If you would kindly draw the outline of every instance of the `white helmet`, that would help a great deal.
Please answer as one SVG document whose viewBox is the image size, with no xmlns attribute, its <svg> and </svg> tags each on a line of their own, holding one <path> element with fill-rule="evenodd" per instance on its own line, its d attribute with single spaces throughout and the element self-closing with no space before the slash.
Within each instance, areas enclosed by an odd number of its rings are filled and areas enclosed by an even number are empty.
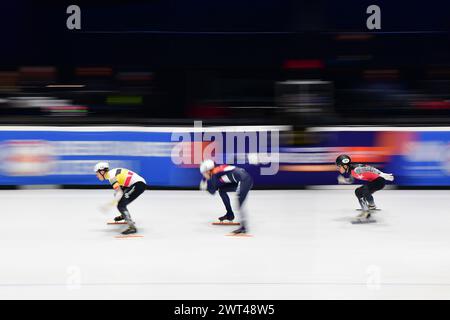
<svg viewBox="0 0 450 320">
<path fill-rule="evenodd" d="M 202 174 L 213 169 L 215 166 L 215 164 L 213 160 L 207 159 L 202 162 L 200 166 L 200 171 Z"/>
<path fill-rule="evenodd" d="M 108 170 L 109 168 L 109 163 L 107 162 L 100 162 L 95 165 L 94 172 L 97 172 L 103 170 Z"/>
</svg>

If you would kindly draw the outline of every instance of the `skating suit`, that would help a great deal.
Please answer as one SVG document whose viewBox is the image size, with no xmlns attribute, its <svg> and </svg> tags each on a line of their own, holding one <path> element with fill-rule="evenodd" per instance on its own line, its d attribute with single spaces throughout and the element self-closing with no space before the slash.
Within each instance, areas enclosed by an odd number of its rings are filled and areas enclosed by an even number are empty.
<svg viewBox="0 0 450 320">
<path fill-rule="evenodd" d="M 238 191 L 247 193 L 250 189 L 253 184 L 253 181 L 251 177 L 244 169 L 229 165 L 222 165 L 215 167 L 212 171 L 212 176 L 207 182 L 207 190 L 213 195 L 217 190 Z"/>
<path fill-rule="evenodd" d="M 368 200 L 369 204 L 373 204 L 374 202 L 372 195 L 375 192 L 384 188 L 386 181 L 381 175 L 380 177 L 381 171 L 373 167 L 367 165 L 361 164 L 350 164 L 350 173 L 344 174 L 344 176 L 348 183 L 353 183 L 355 179 L 366 181 L 369 183 L 360 187 L 355 190 L 355 194 L 358 199 L 363 197 Z"/>
<path fill-rule="evenodd" d="M 114 168 L 109 171 L 107 177 L 112 186 L 116 189 L 120 186 L 124 189 L 127 188 L 131 187 L 133 185 L 138 182 L 143 182 L 145 185 L 146 183 L 145 179 L 136 173 L 130 170 L 123 168 Z"/>
<path fill-rule="evenodd" d="M 211 178 L 207 182 L 207 189 L 212 195 L 218 190 L 221 198 L 227 211 L 227 215 L 234 215 L 229 197 L 227 193 L 236 191 L 238 198 L 241 217 L 241 226 L 245 228 L 246 222 L 246 214 L 243 205 L 247 197 L 247 196 L 253 185 L 253 179 L 244 169 L 229 165 L 221 165 L 213 168 Z"/>
<path fill-rule="evenodd" d="M 120 192 L 119 188 L 123 190 L 123 194 L 118 203 L 117 206 L 118 209 L 129 224 L 131 223 L 134 227 L 134 224 L 128 211 L 127 206 L 129 204 L 142 194 L 146 189 L 146 183 L 145 179 L 136 173 L 130 170 L 123 168 L 116 168 L 109 171 L 108 172 L 107 178 L 113 187 L 117 191 L 115 193 Z"/>
<path fill-rule="evenodd" d="M 381 171 L 373 167 L 367 165 L 361 164 L 352 164 L 350 168 L 351 168 L 351 172 L 350 173 L 351 177 L 359 180 L 368 181 L 370 182 L 375 180 L 380 177 Z M 347 176 L 349 175 L 348 173 Z M 344 177 L 346 176 L 345 174 Z"/>
</svg>

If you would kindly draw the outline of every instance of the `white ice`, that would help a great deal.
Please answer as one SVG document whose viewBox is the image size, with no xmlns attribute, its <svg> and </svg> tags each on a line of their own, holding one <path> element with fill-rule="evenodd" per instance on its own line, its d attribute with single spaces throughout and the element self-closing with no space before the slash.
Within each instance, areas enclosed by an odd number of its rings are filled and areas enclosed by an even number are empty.
<svg viewBox="0 0 450 320">
<path fill-rule="evenodd" d="M 357 213 L 357 202 L 351 190 L 251 191 L 248 202 L 249 224 L 252 238 L 232 238 L 225 236 L 233 227 L 213 226 L 209 223 L 225 213 L 220 198 L 200 191 L 148 191 L 128 207 L 143 238 L 115 239 L 124 226 L 107 226 L 106 222 L 117 214 L 113 211 L 105 216 L 97 208 L 112 198 L 112 190 L 17 190 L 1 192 L 2 207 L 0 229 L 0 299 L 280 299 L 450 299 L 450 191 L 412 191 L 382 190 L 375 195 L 376 202 L 383 209 L 374 216 L 379 223 L 353 226 L 350 221 Z"/>
</svg>

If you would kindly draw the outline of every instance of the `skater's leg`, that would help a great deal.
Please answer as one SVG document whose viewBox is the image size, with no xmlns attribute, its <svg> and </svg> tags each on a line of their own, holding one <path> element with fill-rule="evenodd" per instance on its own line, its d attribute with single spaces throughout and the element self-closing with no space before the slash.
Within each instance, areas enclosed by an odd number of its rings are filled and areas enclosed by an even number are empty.
<svg viewBox="0 0 450 320">
<path fill-rule="evenodd" d="M 230 185 L 225 185 L 220 187 L 218 191 L 224 205 L 226 209 L 226 214 L 223 216 L 219 217 L 219 221 L 230 220 L 228 221 L 233 221 L 235 217 L 234 214 L 229 196 L 228 195 L 229 192 L 235 192 L 237 188 L 237 184 L 232 184 Z"/>
<path fill-rule="evenodd" d="M 119 202 L 117 206 L 117 208 L 121 214 L 122 216 L 130 227 L 135 227 L 135 224 L 131 217 L 131 216 L 127 208 L 127 202 L 122 198 Z"/>
<path fill-rule="evenodd" d="M 384 178 L 380 177 L 378 177 L 378 178 L 368 183 L 367 186 L 370 193 L 371 194 L 375 193 L 375 192 L 380 190 L 384 188 L 386 184 L 386 180 Z"/>
<path fill-rule="evenodd" d="M 375 203 L 374 199 L 372 195 L 373 194 L 369 194 L 366 199 L 369 205 L 369 207 L 374 207 L 376 206 Z"/>
<path fill-rule="evenodd" d="M 367 199 L 370 195 L 369 188 L 365 185 L 360 187 L 355 190 L 355 195 L 356 195 L 361 206 L 362 211 L 356 218 L 352 223 L 358 223 L 373 222 L 375 221 L 370 219 L 371 216 L 370 207 Z"/>
<path fill-rule="evenodd" d="M 130 229 L 136 229 L 135 223 L 132 219 L 130 214 L 127 208 L 127 205 L 134 201 L 135 199 L 145 191 L 146 187 L 146 185 L 142 182 L 138 182 L 125 190 L 123 195 L 117 206 L 117 207 L 123 218 L 124 218 L 128 225 Z"/>
<path fill-rule="evenodd" d="M 146 189 L 146 184 L 142 182 L 138 182 L 126 189 L 122 197 L 127 199 L 127 204 L 129 204 L 132 202 L 143 193 Z"/>
<path fill-rule="evenodd" d="M 245 201 L 249 192 L 251 189 L 253 185 L 253 181 L 251 177 L 249 176 L 248 178 L 241 181 L 238 185 L 238 187 L 236 191 L 238 195 L 238 196 L 240 211 L 241 229 L 246 230 L 247 228 L 247 216 L 245 208 Z"/>
<path fill-rule="evenodd" d="M 226 216 L 232 218 L 230 217 L 234 218 L 234 213 L 231 206 L 231 202 L 227 192 L 223 189 L 222 189 L 218 191 L 221 198 L 226 209 Z"/>
<path fill-rule="evenodd" d="M 361 206 L 361 209 L 364 211 L 368 211 L 368 205 L 369 207 L 368 198 L 366 197 L 370 196 L 370 194 L 369 190 L 366 185 L 360 187 L 355 190 L 355 194 Z"/>
<path fill-rule="evenodd" d="M 366 197 L 370 207 L 376 207 L 375 204 L 373 196 L 373 193 L 380 190 L 384 188 L 386 184 L 386 180 L 383 178 L 380 177 L 368 183 L 367 186 L 369 193 Z"/>
</svg>

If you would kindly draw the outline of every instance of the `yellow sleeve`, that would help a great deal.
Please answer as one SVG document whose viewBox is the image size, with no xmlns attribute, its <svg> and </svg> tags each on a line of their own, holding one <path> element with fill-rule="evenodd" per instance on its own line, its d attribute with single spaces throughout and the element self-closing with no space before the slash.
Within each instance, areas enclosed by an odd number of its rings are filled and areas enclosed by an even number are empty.
<svg viewBox="0 0 450 320">
<path fill-rule="evenodd" d="M 127 176 L 128 172 L 128 170 L 126 169 L 117 169 L 114 177 L 111 178 L 110 182 L 114 189 L 117 189 L 113 186 L 118 183 L 120 185 L 118 186 L 123 186 Z"/>
</svg>

